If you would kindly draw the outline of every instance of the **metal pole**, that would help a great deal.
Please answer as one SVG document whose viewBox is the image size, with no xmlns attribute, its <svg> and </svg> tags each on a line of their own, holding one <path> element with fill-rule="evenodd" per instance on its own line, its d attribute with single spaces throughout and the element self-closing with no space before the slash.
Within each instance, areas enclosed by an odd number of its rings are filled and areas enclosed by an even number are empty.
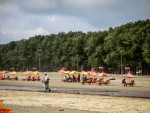
<svg viewBox="0 0 150 113">
<path fill-rule="evenodd" d="M 77 72 L 78 70 L 78 53 L 77 55 Z"/>
<path fill-rule="evenodd" d="M 123 74 L 122 67 L 122 52 L 121 55 L 121 76 Z"/>
<path fill-rule="evenodd" d="M 39 56 L 39 72 L 41 69 L 41 65 L 40 62 L 41 64 L 40 58 Z"/>
</svg>

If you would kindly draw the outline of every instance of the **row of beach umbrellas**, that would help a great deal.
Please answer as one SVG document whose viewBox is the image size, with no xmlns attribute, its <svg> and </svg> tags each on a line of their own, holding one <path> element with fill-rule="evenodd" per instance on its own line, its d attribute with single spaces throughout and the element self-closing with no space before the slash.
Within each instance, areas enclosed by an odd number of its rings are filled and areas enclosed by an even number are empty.
<svg viewBox="0 0 150 113">
<path fill-rule="evenodd" d="M 33 72 L 31 71 L 26 71 L 21 73 L 25 75 L 32 74 L 36 75 L 40 75 L 42 74 L 38 71 Z M 8 73 L 8 71 L 0 71 L 0 74 L 4 74 L 7 73 L 11 75 L 16 75 L 19 74 L 15 71 L 13 71 Z"/>
<path fill-rule="evenodd" d="M 58 73 L 72 75 L 77 74 L 90 76 L 94 76 L 95 78 L 95 76 L 100 77 L 104 77 L 102 78 L 107 77 L 111 76 L 105 73 L 104 72 L 100 73 L 89 71 L 85 72 L 87 71 L 77 72 L 79 71 L 66 71 L 63 69 L 62 69 L 58 71 Z M 129 78 L 129 82 L 130 80 L 130 78 L 135 78 L 135 76 L 133 74 L 129 73 L 128 74 L 124 74 L 126 75 L 122 77 Z"/>
<path fill-rule="evenodd" d="M 105 73 L 104 72 L 100 73 L 89 71 L 88 72 L 84 71 L 80 72 L 76 71 L 66 71 L 62 69 L 58 71 L 58 73 L 72 75 L 77 74 L 91 76 L 95 76 L 106 77 L 111 76 Z"/>
</svg>

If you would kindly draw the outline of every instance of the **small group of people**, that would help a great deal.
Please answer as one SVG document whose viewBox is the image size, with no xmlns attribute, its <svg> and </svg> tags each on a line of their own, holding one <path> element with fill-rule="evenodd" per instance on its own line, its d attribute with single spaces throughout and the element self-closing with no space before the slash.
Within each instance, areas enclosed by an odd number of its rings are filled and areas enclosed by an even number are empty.
<svg viewBox="0 0 150 113">
<path fill-rule="evenodd" d="M 78 82 L 80 82 L 80 75 L 79 73 L 77 77 L 75 75 L 71 75 L 73 76 L 71 77 L 67 74 L 68 75 L 64 76 L 64 80 L 67 82 L 71 79 L 73 81 L 71 82 L 76 82 L 76 77 L 77 79 L 78 77 Z"/>
<path fill-rule="evenodd" d="M 84 86 L 84 82 L 90 79 L 93 79 L 91 78 L 87 78 L 87 76 L 84 76 L 84 73 L 81 80 L 81 82 Z"/>
<path fill-rule="evenodd" d="M 47 73 L 45 73 L 45 76 L 43 80 L 42 79 L 43 87 L 44 89 L 45 87 L 45 92 L 48 90 L 50 93 L 51 91 L 49 84 L 50 78 L 49 78 Z"/>
</svg>

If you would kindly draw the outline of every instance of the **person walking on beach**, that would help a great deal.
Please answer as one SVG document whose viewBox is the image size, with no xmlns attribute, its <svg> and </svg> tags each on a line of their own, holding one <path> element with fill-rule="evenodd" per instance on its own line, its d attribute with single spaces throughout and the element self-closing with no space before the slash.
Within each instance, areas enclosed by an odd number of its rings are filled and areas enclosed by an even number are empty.
<svg viewBox="0 0 150 113">
<path fill-rule="evenodd" d="M 49 92 L 51 91 L 50 87 L 49 86 L 49 82 L 50 78 L 48 76 L 46 72 L 45 75 L 43 82 L 45 85 L 45 92 L 46 92 L 48 88 Z"/>
</svg>

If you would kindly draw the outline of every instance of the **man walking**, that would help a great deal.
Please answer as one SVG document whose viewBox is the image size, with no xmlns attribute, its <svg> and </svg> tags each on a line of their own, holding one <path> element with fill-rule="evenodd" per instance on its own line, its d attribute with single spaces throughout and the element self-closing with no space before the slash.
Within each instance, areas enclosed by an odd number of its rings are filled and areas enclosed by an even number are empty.
<svg viewBox="0 0 150 113">
<path fill-rule="evenodd" d="M 51 90 L 49 86 L 49 82 L 50 78 L 48 76 L 46 72 L 45 75 L 43 82 L 45 85 L 45 92 L 46 92 L 48 88 L 49 93 Z"/>
</svg>

